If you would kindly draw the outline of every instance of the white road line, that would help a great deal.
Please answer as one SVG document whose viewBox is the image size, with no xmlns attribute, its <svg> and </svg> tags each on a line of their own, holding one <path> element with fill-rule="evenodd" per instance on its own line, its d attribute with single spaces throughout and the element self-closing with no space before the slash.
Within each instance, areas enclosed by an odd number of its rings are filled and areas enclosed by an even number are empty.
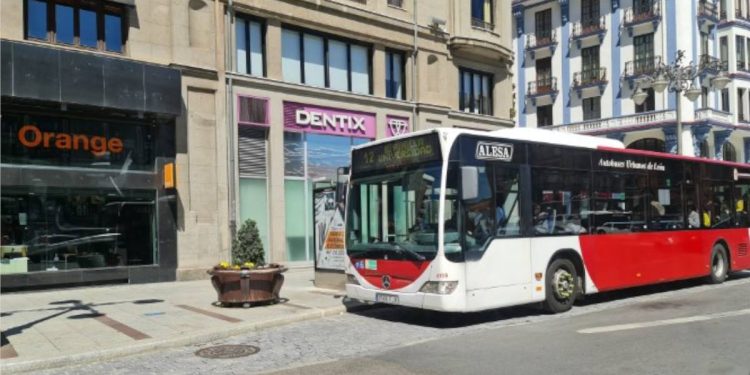
<svg viewBox="0 0 750 375">
<path fill-rule="evenodd" d="M 588 334 L 603 333 L 636 329 L 661 326 L 680 324 L 695 322 L 705 321 L 722 318 L 746 315 L 750 315 L 750 309 L 745 309 L 741 310 L 733 311 L 711 314 L 680 318 L 637 323 L 626 324 L 606 326 L 583 329 L 576 332 L 583 334 Z"/>
</svg>

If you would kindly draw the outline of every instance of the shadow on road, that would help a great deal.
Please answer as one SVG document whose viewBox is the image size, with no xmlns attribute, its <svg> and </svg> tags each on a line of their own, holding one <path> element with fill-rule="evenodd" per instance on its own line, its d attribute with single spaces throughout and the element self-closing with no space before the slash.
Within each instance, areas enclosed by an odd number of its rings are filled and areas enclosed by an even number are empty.
<svg viewBox="0 0 750 375">
<path fill-rule="evenodd" d="M 434 328 L 447 329 L 464 327 L 486 323 L 526 317 L 530 318 L 549 314 L 542 310 L 540 303 L 531 304 L 513 307 L 496 309 L 472 313 L 453 313 L 439 312 L 406 307 L 376 304 L 365 307 L 360 304 L 351 302 L 346 304 L 349 312 L 360 316 L 387 321 Z M 650 295 L 667 292 L 683 290 L 706 285 L 705 280 L 700 279 L 687 280 L 627 289 L 591 295 L 576 303 L 577 306 L 588 306 L 636 297 Z M 744 272 L 729 276 L 729 280 L 737 280 L 750 278 L 750 272 Z"/>
</svg>

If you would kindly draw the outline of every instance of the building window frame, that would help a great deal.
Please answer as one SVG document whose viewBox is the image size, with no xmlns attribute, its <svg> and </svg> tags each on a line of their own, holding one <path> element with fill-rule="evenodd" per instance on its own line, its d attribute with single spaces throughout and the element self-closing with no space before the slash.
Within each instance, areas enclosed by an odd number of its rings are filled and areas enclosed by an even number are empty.
<svg viewBox="0 0 750 375">
<path fill-rule="evenodd" d="M 236 33 L 237 21 L 241 20 L 245 22 L 244 33 L 245 49 L 246 53 L 245 64 L 245 73 L 240 73 L 242 74 L 255 75 L 250 72 L 252 72 L 250 31 L 251 27 L 251 23 L 255 23 L 259 25 L 260 29 L 261 57 L 262 70 L 261 74 L 262 78 L 267 76 L 267 60 L 266 62 L 267 52 L 266 39 L 267 25 L 265 20 L 261 18 L 246 14 L 237 14 L 235 17 L 235 28 L 234 32 Z M 235 34 L 235 43 L 234 47 L 235 57 L 235 71 L 239 73 L 238 44 L 239 40 Z"/>
<path fill-rule="evenodd" d="M 386 97 L 401 100 L 405 100 L 405 64 L 406 55 L 403 51 L 386 48 L 385 52 L 386 60 L 385 68 L 386 72 Z M 394 57 L 399 55 L 400 59 L 400 67 L 396 67 L 395 64 Z M 393 78 L 396 71 L 397 68 L 400 75 L 400 81 L 397 81 Z M 400 94 L 398 92 L 398 83 L 401 87 Z M 389 81 L 388 77 L 392 77 Z"/>
<path fill-rule="evenodd" d="M 494 30 L 494 13 L 495 7 L 494 0 L 471 0 L 471 21 L 472 27 L 476 27 L 481 29 L 490 30 Z M 481 9 L 481 12 L 478 10 Z"/>
<path fill-rule="evenodd" d="M 35 37 L 30 35 L 30 22 L 32 15 L 29 8 L 29 0 L 23 0 L 24 39 L 64 45 L 88 50 L 118 54 L 125 54 L 127 45 L 129 24 L 128 23 L 128 11 L 126 6 L 106 1 L 78 0 L 36 0 L 46 4 L 46 11 L 44 23 L 46 32 L 44 38 Z M 72 8 L 73 14 L 73 35 L 72 44 L 58 40 L 56 11 L 58 5 Z M 86 45 L 81 43 L 81 10 L 90 11 L 96 13 L 96 47 Z M 119 50 L 107 49 L 106 24 L 108 15 L 118 17 L 120 22 L 120 31 Z"/>
<path fill-rule="evenodd" d="M 461 111 L 483 115 L 487 115 L 491 116 L 494 114 L 493 103 L 494 76 L 492 74 L 468 68 L 459 68 L 459 110 Z M 474 85 L 477 76 L 479 79 L 480 87 L 478 91 L 480 95 L 479 99 L 474 96 L 475 89 Z M 469 74 L 469 93 L 464 92 L 464 75 Z M 484 78 L 486 78 L 489 87 L 487 87 L 487 99 L 482 95 Z M 482 105 L 483 99 L 487 100 L 486 108 Z M 468 98 L 468 106 L 466 104 Z"/>
<path fill-rule="evenodd" d="M 600 119 L 601 117 L 601 96 L 595 96 L 593 97 L 582 99 L 583 119 L 584 121 Z"/>
<path fill-rule="evenodd" d="M 347 61 L 347 92 L 366 95 L 373 95 L 373 45 L 352 39 L 330 34 L 320 32 L 289 24 L 282 24 L 281 31 L 288 31 L 296 33 L 298 37 L 299 51 L 300 84 L 318 87 L 306 82 L 305 73 L 305 52 L 304 39 L 305 35 L 322 39 L 324 58 L 323 62 L 324 78 L 324 84 L 322 87 L 335 90 L 337 89 L 331 87 L 330 76 L 329 72 L 330 66 L 330 53 L 329 46 L 331 41 L 342 43 L 346 45 Z M 368 88 L 367 93 L 353 91 L 352 72 L 352 46 L 362 47 L 366 49 L 367 53 L 367 60 Z M 283 50 L 283 37 L 282 39 L 282 52 Z"/>
</svg>

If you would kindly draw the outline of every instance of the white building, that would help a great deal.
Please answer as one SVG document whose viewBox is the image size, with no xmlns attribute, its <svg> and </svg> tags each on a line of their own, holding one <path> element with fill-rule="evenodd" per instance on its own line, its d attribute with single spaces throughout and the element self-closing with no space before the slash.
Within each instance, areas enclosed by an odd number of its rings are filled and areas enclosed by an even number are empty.
<svg viewBox="0 0 750 375">
<path fill-rule="evenodd" d="M 628 147 L 669 152 L 677 152 L 677 95 L 666 90 L 658 94 L 641 82 L 640 88 L 650 94 L 643 104 L 637 106 L 631 96 L 639 89 L 639 77 L 653 72 L 660 63 L 673 64 L 679 51 L 684 51 L 683 65 L 693 61 L 698 67 L 720 58 L 732 82 L 720 91 L 711 83 L 720 72 L 706 70 L 695 82 L 703 92 L 693 103 L 681 94 L 682 154 L 746 162 L 750 162 L 750 29 L 750 0 L 722 0 L 716 4 L 711 0 L 513 0 L 516 102 L 519 127 L 545 127 L 562 131 L 605 136 L 623 141 Z"/>
</svg>

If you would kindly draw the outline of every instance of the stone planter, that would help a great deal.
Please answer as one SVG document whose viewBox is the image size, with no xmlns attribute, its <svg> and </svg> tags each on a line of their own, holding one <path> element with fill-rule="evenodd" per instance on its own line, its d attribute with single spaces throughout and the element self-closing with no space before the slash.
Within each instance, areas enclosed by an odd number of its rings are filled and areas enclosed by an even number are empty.
<svg viewBox="0 0 750 375">
<path fill-rule="evenodd" d="M 276 264 L 272 264 L 260 268 L 236 270 L 226 269 L 215 269 L 207 271 L 211 276 L 211 282 L 218 295 L 218 302 L 225 307 L 234 304 L 242 304 L 246 307 L 253 303 L 268 302 L 277 302 L 279 299 L 279 293 L 285 277 L 281 274 L 286 271 L 286 267 Z"/>
</svg>

